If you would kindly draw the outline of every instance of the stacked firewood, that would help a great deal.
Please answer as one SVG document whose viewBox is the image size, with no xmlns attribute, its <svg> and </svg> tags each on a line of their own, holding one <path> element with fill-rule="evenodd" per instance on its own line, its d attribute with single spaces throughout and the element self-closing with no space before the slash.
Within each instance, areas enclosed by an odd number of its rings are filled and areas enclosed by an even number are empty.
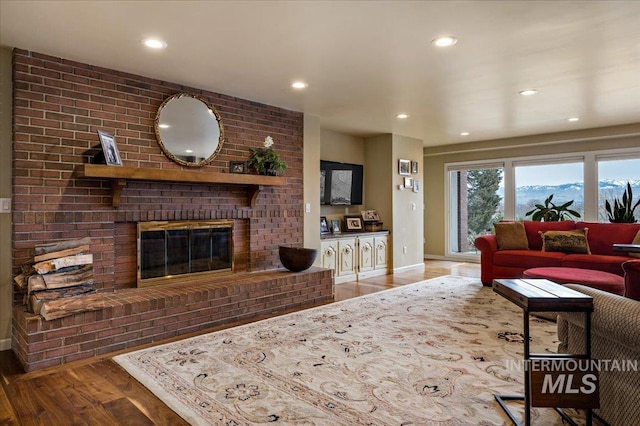
<svg viewBox="0 0 640 426">
<path fill-rule="evenodd" d="M 90 238 L 85 238 L 35 246 L 34 261 L 22 266 L 22 273 L 13 279 L 24 294 L 24 302 L 27 306 L 29 311 L 50 320 L 63 317 L 74 313 L 98 309 L 104 306 L 103 296 L 97 293 L 94 281 L 93 264 L 93 256 L 90 252 Z"/>
</svg>

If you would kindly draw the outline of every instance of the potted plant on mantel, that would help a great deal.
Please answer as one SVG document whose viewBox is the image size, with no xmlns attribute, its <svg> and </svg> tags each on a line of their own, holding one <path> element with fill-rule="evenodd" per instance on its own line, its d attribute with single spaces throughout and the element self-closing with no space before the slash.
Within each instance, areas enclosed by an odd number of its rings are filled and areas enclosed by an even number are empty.
<svg viewBox="0 0 640 426">
<path fill-rule="evenodd" d="M 264 139 L 263 147 L 253 148 L 249 148 L 250 154 L 248 165 L 262 175 L 268 175 L 275 176 L 279 172 L 286 170 L 287 166 L 285 162 L 280 157 L 273 148 L 274 142 L 272 136 L 268 136 Z"/>
<path fill-rule="evenodd" d="M 627 187 L 623 194 L 621 199 L 614 199 L 613 207 L 608 200 L 605 200 L 605 209 L 610 223 L 636 223 L 637 221 L 634 214 L 634 209 L 640 205 L 640 199 L 633 205 L 633 198 L 632 189 L 630 184 L 628 181 Z"/>
<path fill-rule="evenodd" d="M 579 219 L 581 217 L 580 213 L 569 208 L 573 204 L 574 200 L 569 201 L 559 206 L 555 205 L 552 201 L 553 195 L 552 193 L 544 202 L 544 204 L 536 204 L 534 209 L 526 213 L 525 216 L 532 216 L 531 220 L 536 221 L 544 221 L 546 222 L 553 221 L 572 220 L 572 216 Z"/>
</svg>

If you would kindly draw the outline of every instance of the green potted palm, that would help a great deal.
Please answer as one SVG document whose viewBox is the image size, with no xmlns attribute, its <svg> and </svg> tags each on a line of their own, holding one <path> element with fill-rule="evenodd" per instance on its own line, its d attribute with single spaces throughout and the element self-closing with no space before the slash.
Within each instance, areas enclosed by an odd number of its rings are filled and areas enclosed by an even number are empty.
<svg viewBox="0 0 640 426">
<path fill-rule="evenodd" d="M 613 199 L 613 205 L 607 200 L 605 200 L 605 209 L 608 216 L 609 222 L 616 223 L 636 223 L 637 221 L 634 214 L 635 209 L 640 205 L 640 199 L 633 205 L 633 198 L 632 189 L 630 184 L 628 181 L 627 187 L 623 194 L 621 199 Z"/>
<path fill-rule="evenodd" d="M 273 148 L 274 142 L 272 136 L 267 136 L 263 144 L 263 147 L 253 148 L 249 148 L 250 154 L 248 165 L 262 175 L 270 175 L 275 176 L 279 172 L 286 170 L 287 166 L 285 162 L 280 157 Z"/>
<path fill-rule="evenodd" d="M 526 213 L 525 216 L 532 216 L 530 220 L 537 221 L 546 221 L 544 222 L 555 221 L 572 220 L 572 216 L 579 219 L 581 216 L 579 212 L 569 208 L 573 204 L 573 200 L 567 202 L 560 205 L 557 205 L 552 202 L 553 194 L 552 194 L 544 200 L 544 204 L 536 204 L 534 209 Z"/>
</svg>

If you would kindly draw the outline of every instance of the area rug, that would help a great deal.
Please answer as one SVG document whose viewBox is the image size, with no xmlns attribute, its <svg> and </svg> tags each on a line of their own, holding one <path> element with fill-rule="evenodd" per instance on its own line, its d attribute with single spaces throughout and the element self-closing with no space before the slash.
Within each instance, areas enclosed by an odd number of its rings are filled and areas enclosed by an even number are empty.
<svg viewBox="0 0 640 426">
<path fill-rule="evenodd" d="M 519 367 L 523 356 L 522 311 L 474 279 L 447 276 L 385 291 L 118 356 L 114 360 L 188 422 L 195 425 L 291 424 L 306 425 L 499 425 L 511 423 L 494 400 L 494 394 L 518 394 L 523 392 L 523 372 Z M 532 350 L 536 352 L 554 352 L 557 345 L 555 323 L 532 318 Z M 560 417 L 551 409 L 532 409 L 533 424 L 561 425 Z M 522 414 L 522 404 L 515 403 L 514 412 Z"/>
</svg>

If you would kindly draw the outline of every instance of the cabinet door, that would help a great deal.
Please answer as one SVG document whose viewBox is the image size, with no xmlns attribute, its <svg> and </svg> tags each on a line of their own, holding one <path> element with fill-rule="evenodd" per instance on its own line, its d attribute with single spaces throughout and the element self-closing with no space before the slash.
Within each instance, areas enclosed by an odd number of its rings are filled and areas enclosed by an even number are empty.
<svg viewBox="0 0 640 426">
<path fill-rule="evenodd" d="M 374 237 L 374 248 L 375 252 L 374 259 L 374 269 L 387 269 L 387 251 L 388 240 L 387 236 L 382 236 L 380 237 Z"/>
<path fill-rule="evenodd" d="M 374 269 L 374 237 L 359 237 L 358 240 L 358 272 L 366 272 Z"/>
<path fill-rule="evenodd" d="M 355 247 L 355 238 L 350 238 L 348 239 L 342 239 L 338 240 L 338 263 L 336 276 L 356 275 L 356 265 L 357 257 Z"/>
<path fill-rule="evenodd" d="M 337 240 L 329 240 L 327 241 L 321 241 L 321 265 L 323 268 L 332 269 L 334 270 L 334 277 L 337 269 Z"/>
</svg>

